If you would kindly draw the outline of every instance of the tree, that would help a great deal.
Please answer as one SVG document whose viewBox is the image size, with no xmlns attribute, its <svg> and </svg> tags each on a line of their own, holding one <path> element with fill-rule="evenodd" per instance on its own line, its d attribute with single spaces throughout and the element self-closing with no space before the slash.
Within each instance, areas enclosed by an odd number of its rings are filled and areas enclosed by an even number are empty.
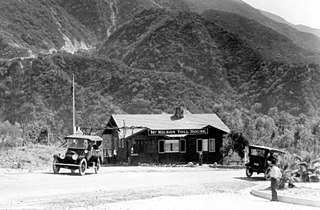
<svg viewBox="0 0 320 210">
<path fill-rule="evenodd" d="M 223 157 L 226 157 L 229 153 L 230 151 L 235 152 L 236 152 L 241 159 L 244 158 L 245 152 L 245 147 L 249 144 L 248 140 L 244 137 L 242 133 L 231 131 L 229 135 L 227 137 L 223 142 L 223 144 L 221 148 L 221 151 L 223 155 Z"/>
</svg>

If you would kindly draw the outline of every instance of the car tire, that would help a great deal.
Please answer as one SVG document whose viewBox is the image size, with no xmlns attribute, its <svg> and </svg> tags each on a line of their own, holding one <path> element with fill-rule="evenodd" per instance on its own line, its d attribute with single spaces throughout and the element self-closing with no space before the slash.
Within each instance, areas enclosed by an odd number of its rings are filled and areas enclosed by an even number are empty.
<svg viewBox="0 0 320 210">
<path fill-rule="evenodd" d="M 54 164 L 58 163 L 58 160 L 55 158 L 53 161 L 53 166 L 52 164 L 53 170 L 53 171 L 55 174 L 59 173 L 60 169 L 60 167 Z"/>
<path fill-rule="evenodd" d="M 94 168 L 95 174 L 97 174 L 100 168 L 101 163 L 100 165 L 100 160 L 101 159 L 97 158 L 97 161 Z"/>
<path fill-rule="evenodd" d="M 87 163 L 86 159 L 82 159 L 80 162 L 79 167 L 79 173 L 81 176 L 85 175 L 85 172 L 87 167 Z"/>
<path fill-rule="evenodd" d="M 268 167 L 265 172 L 264 174 L 264 178 L 269 181 L 271 178 L 270 174 L 271 170 L 271 167 Z"/>
<path fill-rule="evenodd" d="M 246 175 L 249 179 L 252 175 L 253 173 L 253 171 L 250 167 L 246 167 Z"/>
</svg>

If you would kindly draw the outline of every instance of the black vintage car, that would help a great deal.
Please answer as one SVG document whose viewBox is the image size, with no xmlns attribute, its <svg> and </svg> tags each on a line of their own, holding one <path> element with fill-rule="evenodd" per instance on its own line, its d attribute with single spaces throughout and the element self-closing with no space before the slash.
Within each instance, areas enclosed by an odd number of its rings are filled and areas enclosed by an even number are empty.
<svg viewBox="0 0 320 210">
<path fill-rule="evenodd" d="M 250 147 L 249 145 L 249 162 L 245 164 L 246 168 L 246 175 L 247 177 L 251 177 L 254 171 L 258 174 L 260 173 L 264 173 L 264 175 L 265 179 L 269 180 L 270 178 L 270 168 L 267 162 L 267 159 L 272 156 L 278 159 L 280 155 L 286 153 L 282 151 L 277 149 L 268 147 L 255 145 L 251 145 Z"/>
<path fill-rule="evenodd" d="M 102 142 L 102 138 L 98 136 L 83 135 L 79 135 L 70 135 L 65 137 L 67 145 L 67 151 L 63 154 L 57 154 L 53 155 L 54 160 L 53 161 L 53 173 L 59 173 L 61 167 L 62 168 L 70 169 L 72 174 L 77 170 L 79 170 L 79 175 L 85 175 L 86 169 L 90 167 L 94 168 L 95 173 L 98 173 L 100 166 L 102 154 L 101 150 L 99 148 Z"/>
</svg>

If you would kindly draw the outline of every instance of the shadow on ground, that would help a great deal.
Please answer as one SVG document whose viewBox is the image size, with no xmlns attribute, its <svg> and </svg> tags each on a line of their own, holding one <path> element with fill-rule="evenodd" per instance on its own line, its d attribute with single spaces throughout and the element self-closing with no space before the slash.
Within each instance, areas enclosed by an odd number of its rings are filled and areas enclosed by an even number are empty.
<svg viewBox="0 0 320 210">
<path fill-rule="evenodd" d="M 253 182 L 254 181 L 268 181 L 263 177 L 249 177 L 251 178 L 245 177 L 233 177 L 236 179 L 240 179 L 241 180 Z"/>
<path fill-rule="evenodd" d="M 40 174 L 48 174 L 53 175 L 68 176 L 81 176 L 80 174 L 76 172 L 77 173 L 65 172 L 61 172 L 54 174 L 56 173 L 50 172 L 43 172 Z M 95 173 L 88 173 L 86 172 L 85 176 L 90 175 L 95 175 Z"/>
</svg>

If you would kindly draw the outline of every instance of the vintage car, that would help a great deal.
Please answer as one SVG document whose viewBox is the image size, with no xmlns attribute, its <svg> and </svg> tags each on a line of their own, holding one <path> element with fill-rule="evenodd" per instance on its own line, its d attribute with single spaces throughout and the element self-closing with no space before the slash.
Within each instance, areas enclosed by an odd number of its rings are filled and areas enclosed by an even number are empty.
<svg viewBox="0 0 320 210">
<path fill-rule="evenodd" d="M 282 151 L 277 149 L 268 147 L 255 145 L 251 145 L 250 147 L 249 145 L 249 162 L 245 164 L 246 168 L 246 175 L 247 177 L 251 177 L 254 171 L 258 174 L 260 173 L 264 173 L 264 175 L 265 179 L 270 180 L 270 167 L 267 162 L 267 159 L 272 156 L 276 158 L 277 158 L 281 157 L 279 156 L 283 154 L 286 153 Z"/>
<path fill-rule="evenodd" d="M 101 150 L 99 148 L 102 142 L 102 138 L 98 136 L 81 135 L 75 134 L 77 135 L 70 135 L 65 137 L 67 145 L 67 149 L 65 153 L 61 154 L 57 154 L 53 155 L 54 160 L 53 161 L 53 173 L 59 173 L 61 167 L 62 168 L 70 169 L 72 174 L 78 169 L 80 175 L 85 175 L 86 169 L 90 167 L 94 168 L 94 173 L 98 173 L 100 166 L 102 154 Z"/>
</svg>

